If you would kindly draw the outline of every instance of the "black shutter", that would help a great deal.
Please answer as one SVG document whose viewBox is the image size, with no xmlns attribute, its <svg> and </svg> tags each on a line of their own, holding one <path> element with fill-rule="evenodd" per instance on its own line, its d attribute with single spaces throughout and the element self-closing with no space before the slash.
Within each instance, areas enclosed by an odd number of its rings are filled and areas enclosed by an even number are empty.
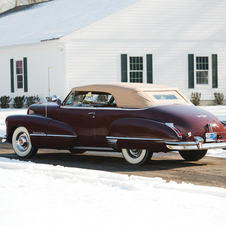
<svg viewBox="0 0 226 226">
<path fill-rule="evenodd" d="M 23 58 L 24 72 L 24 92 L 28 92 L 28 81 L 27 66 L 27 58 Z"/>
<path fill-rule="evenodd" d="M 14 93 L 14 60 L 12 59 L 10 59 L 10 69 L 11 83 L 11 93 Z"/>
<path fill-rule="evenodd" d="M 218 88 L 218 65 L 217 54 L 212 54 L 212 88 Z"/>
<path fill-rule="evenodd" d="M 146 55 L 147 69 L 147 83 L 153 83 L 153 67 L 152 54 L 148 54 Z"/>
<path fill-rule="evenodd" d="M 127 82 L 127 54 L 121 54 L 121 82 Z"/>
<path fill-rule="evenodd" d="M 194 54 L 188 54 L 188 88 L 194 88 Z"/>
</svg>

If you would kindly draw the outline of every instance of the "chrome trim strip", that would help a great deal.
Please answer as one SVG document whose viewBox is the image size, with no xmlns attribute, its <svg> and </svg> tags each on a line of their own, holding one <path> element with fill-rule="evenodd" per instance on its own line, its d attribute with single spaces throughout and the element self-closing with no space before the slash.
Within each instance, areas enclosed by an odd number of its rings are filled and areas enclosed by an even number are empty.
<svg viewBox="0 0 226 226">
<path fill-rule="evenodd" d="M 0 135 L 0 139 L 2 139 L 2 143 L 5 143 L 7 140 L 7 136 L 5 135 Z"/>
<path fill-rule="evenodd" d="M 107 151 L 114 151 L 114 149 L 107 147 L 74 147 L 71 149 L 78 150 L 76 149 L 81 150 L 92 150 Z"/>
<path fill-rule="evenodd" d="M 132 111 L 137 110 L 141 111 L 139 110 L 143 110 L 154 107 L 152 106 L 144 108 L 127 108 L 111 107 L 79 107 L 73 106 L 75 107 L 71 106 L 60 106 L 60 108 L 65 109 L 85 109 L 89 110 L 87 109 L 92 110 L 90 109 L 95 110 L 124 110 L 128 111 L 128 110 Z"/>
<path fill-rule="evenodd" d="M 165 143 L 167 148 L 171 150 L 185 151 L 194 150 L 204 150 L 213 149 L 222 148 L 226 148 L 226 142 L 212 143 L 202 143 L 195 141 L 197 142 L 167 142 Z"/>
<path fill-rule="evenodd" d="M 30 134 L 30 136 L 40 136 L 38 137 L 43 136 L 48 136 L 45 134 Z"/>
<path fill-rule="evenodd" d="M 72 135 L 59 135 L 55 134 L 57 135 L 53 134 L 47 134 L 47 137 L 66 137 L 71 138 L 75 138 L 78 136 Z"/>
<path fill-rule="evenodd" d="M 129 137 L 114 137 L 108 136 L 105 138 L 110 139 L 114 139 L 119 140 L 117 139 L 122 140 L 136 140 L 151 141 L 163 141 L 163 139 L 155 138 L 143 138 Z"/>
<path fill-rule="evenodd" d="M 72 135 L 64 135 L 50 134 L 30 134 L 30 136 L 31 136 L 35 137 L 33 136 L 42 137 L 40 136 L 49 137 L 66 137 L 71 138 L 75 138 L 78 136 Z"/>
</svg>

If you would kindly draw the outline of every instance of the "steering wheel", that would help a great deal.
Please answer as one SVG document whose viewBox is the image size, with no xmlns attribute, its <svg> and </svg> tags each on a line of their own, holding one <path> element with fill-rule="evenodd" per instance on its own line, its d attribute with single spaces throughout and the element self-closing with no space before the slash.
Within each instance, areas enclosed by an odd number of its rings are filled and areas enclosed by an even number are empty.
<svg viewBox="0 0 226 226">
<path fill-rule="evenodd" d="M 82 99 L 77 102 L 77 103 L 81 102 L 81 106 L 83 103 L 83 102 L 87 102 L 91 107 L 94 107 L 90 102 L 84 99 Z M 78 106 L 78 104 L 76 105 Z"/>
</svg>

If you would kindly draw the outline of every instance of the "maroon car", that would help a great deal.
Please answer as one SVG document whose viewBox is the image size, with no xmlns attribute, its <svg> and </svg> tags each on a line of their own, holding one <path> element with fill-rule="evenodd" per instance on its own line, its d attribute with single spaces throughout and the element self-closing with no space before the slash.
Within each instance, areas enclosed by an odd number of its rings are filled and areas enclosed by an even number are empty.
<svg viewBox="0 0 226 226">
<path fill-rule="evenodd" d="M 101 84 L 77 87 L 73 88 L 61 105 L 53 104 L 38 104 L 32 105 L 28 108 L 27 115 L 16 115 L 7 117 L 6 121 L 7 131 L 7 136 L 1 137 L 6 139 L 11 143 L 16 154 L 20 157 L 31 157 L 37 153 L 38 148 L 66 149 L 74 153 L 81 153 L 88 150 L 103 151 L 111 151 L 122 152 L 125 160 L 131 164 L 140 165 L 148 161 L 152 156 L 153 152 L 162 152 L 179 151 L 180 155 L 186 160 L 196 161 L 204 157 L 208 149 L 222 148 L 226 148 L 226 122 L 220 122 L 213 114 L 193 105 L 177 88 L 148 84 L 124 83 L 113 83 L 111 84 Z"/>
</svg>

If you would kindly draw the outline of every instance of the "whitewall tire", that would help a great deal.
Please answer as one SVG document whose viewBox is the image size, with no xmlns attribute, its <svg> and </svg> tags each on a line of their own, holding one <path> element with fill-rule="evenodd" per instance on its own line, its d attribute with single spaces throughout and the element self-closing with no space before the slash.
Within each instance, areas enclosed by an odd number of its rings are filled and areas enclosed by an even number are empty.
<svg viewBox="0 0 226 226">
<path fill-rule="evenodd" d="M 133 165 L 141 165 L 147 163 L 151 158 L 153 154 L 153 152 L 149 150 L 145 149 L 122 149 L 122 153 L 124 157 L 127 162 Z"/>
<path fill-rule="evenodd" d="M 18 127 L 14 132 L 12 138 L 12 142 L 13 148 L 16 154 L 20 157 L 30 157 L 34 156 L 37 152 L 38 148 L 36 148 L 32 147 L 32 146 L 29 133 L 25 127 Z"/>
</svg>

